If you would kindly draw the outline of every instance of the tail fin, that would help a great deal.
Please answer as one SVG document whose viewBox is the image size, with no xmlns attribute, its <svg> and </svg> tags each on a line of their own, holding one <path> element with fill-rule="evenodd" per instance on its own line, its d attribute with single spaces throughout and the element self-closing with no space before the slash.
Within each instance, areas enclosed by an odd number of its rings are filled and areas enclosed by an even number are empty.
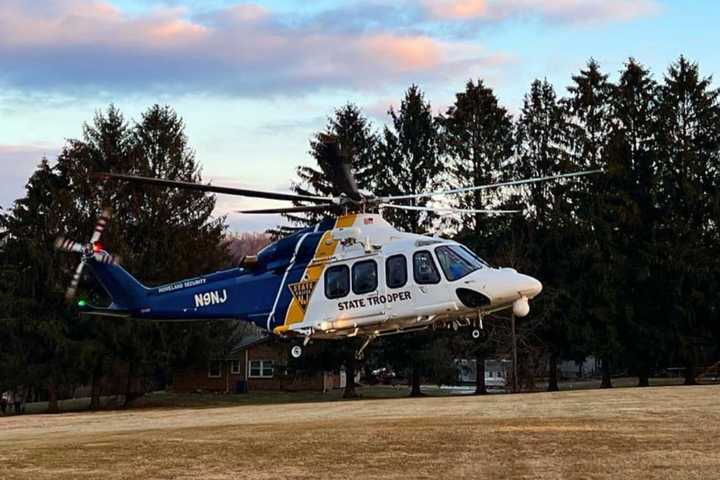
<svg viewBox="0 0 720 480">
<path fill-rule="evenodd" d="M 103 287 L 112 299 L 112 303 L 111 308 L 131 311 L 139 309 L 145 305 L 148 289 L 119 265 L 112 262 L 107 262 L 99 261 L 93 258 L 88 263 L 97 278 Z M 101 253 L 107 255 L 104 251 Z"/>
</svg>

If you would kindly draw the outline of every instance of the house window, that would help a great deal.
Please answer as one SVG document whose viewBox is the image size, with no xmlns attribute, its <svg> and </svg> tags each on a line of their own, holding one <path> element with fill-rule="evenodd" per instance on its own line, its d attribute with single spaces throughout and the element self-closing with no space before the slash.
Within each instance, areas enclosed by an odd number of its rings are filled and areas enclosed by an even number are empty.
<svg viewBox="0 0 720 480">
<path fill-rule="evenodd" d="M 231 360 L 230 363 L 230 372 L 235 375 L 240 374 L 240 361 L 238 360 Z"/>
<path fill-rule="evenodd" d="M 208 373 L 208 377 L 211 378 L 217 378 L 221 376 L 221 362 L 218 360 L 214 360 L 209 363 Z"/>
<path fill-rule="evenodd" d="M 272 378 L 273 376 L 274 369 L 272 360 L 251 360 L 249 364 L 249 378 Z"/>
</svg>

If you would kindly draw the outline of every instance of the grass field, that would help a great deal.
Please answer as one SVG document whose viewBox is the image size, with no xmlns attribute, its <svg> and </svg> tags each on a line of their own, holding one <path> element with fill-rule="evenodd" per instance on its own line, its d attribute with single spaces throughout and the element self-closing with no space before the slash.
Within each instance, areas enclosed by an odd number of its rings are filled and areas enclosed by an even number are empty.
<svg viewBox="0 0 720 480">
<path fill-rule="evenodd" d="M 323 402 L 223 405 L 201 408 L 194 406 L 150 406 L 136 410 L 0 417 L 0 479 L 125 478 L 238 478 L 261 479 L 294 478 L 576 478 L 580 479 L 653 478 L 692 479 L 720 478 L 720 386 L 633 388 L 514 395 L 426 397 Z"/>
</svg>

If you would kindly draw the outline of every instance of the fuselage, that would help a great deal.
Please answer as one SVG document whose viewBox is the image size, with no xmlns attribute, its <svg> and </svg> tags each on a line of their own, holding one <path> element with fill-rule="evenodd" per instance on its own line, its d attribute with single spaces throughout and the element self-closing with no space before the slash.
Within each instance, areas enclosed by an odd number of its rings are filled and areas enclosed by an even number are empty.
<svg viewBox="0 0 720 480">
<path fill-rule="evenodd" d="M 542 286 L 536 279 L 507 268 L 492 268 L 467 248 L 453 241 L 397 231 L 378 214 L 350 214 L 323 222 L 273 243 L 261 251 L 251 266 L 236 268 L 159 287 L 131 291 L 122 302 L 116 302 L 112 284 L 123 284 L 117 277 L 125 272 L 118 266 L 98 264 L 92 266 L 114 300 L 114 308 L 127 310 L 134 317 L 161 320 L 241 319 L 282 335 L 296 334 L 330 338 L 362 334 L 381 334 L 415 329 L 450 322 L 520 305 L 540 293 Z"/>
</svg>

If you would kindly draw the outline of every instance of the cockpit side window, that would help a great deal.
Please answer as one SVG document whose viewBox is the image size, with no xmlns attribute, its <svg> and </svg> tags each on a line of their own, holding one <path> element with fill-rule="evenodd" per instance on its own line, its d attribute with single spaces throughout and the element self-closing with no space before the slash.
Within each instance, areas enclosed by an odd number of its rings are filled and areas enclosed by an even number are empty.
<svg viewBox="0 0 720 480">
<path fill-rule="evenodd" d="M 378 284 L 377 265 L 374 260 L 368 260 L 355 263 L 352 268 L 352 289 L 355 294 L 363 294 L 371 292 L 377 289 Z"/>
<path fill-rule="evenodd" d="M 430 252 L 428 251 L 418 251 L 413 256 L 413 271 L 415 282 L 418 284 L 434 284 L 440 282 L 440 276 L 435 265 Z"/>
<path fill-rule="evenodd" d="M 478 261 L 471 257 L 464 251 L 454 246 L 443 246 L 436 248 L 435 252 L 441 267 L 448 281 L 453 281 L 459 279 L 480 268 L 481 267 Z"/>
<path fill-rule="evenodd" d="M 325 294 L 328 299 L 334 299 L 346 296 L 350 290 L 350 275 L 349 268 L 345 265 L 337 265 L 327 269 L 325 273 Z"/>
<path fill-rule="evenodd" d="M 407 264 L 405 256 L 401 254 L 389 256 L 386 261 L 386 282 L 388 288 L 402 288 L 407 282 Z"/>
</svg>

